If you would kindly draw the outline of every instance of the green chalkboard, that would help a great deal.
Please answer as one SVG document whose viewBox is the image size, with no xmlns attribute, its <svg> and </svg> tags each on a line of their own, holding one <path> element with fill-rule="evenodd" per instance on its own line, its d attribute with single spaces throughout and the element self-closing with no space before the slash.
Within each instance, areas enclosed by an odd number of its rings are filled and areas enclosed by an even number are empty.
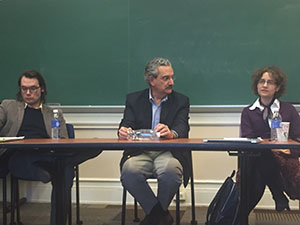
<svg viewBox="0 0 300 225">
<path fill-rule="evenodd" d="M 14 98 L 17 91 L 17 78 L 26 69 L 38 69 L 44 76 L 48 86 L 48 102 L 59 102 L 64 105 L 123 105 L 127 93 L 147 87 L 142 77 L 145 62 L 156 56 L 162 56 L 171 59 L 176 75 L 175 89 L 189 96 L 192 105 L 242 105 L 251 103 L 255 98 L 250 89 L 250 75 L 256 68 L 266 65 L 277 65 L 287 72 L 289 78 L 287 95 L 284 100 L 296 102 L 300 101 L 299 87 L 300 83 L 300 28 L 300 0 L 149 0 L 0 0 L 0 71 L 1 75 L 0 92 L 0 100 L 7 98 Z"/>
</svg>

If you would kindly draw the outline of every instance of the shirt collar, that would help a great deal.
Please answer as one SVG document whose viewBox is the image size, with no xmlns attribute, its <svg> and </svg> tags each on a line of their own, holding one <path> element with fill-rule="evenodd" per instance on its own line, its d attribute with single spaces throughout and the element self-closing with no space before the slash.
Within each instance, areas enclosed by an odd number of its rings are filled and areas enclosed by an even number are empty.
<svg viewBox="0 0 300 225">
<path fill-rule="evenodd" d="M 41 103 L 37 109 L 42 109 L 43 107 L 43 105 Z M 25 102 L 24 107 L 24 109 L 26 109 L 28 105 L 25 101 L 24 104 Z"/>
<path fill-rule="evenodd" d="M 151 89 L 149 87 L 149 101 L 153 103 L 155 103 L 154 98 L 153 98 L 151 93 Z M 168 99 L 168 95 L 166 95 L 161 101 L 161 103 L 167 101 Z"/>
<path fill-rule="evenodd" d="M 263 111 L 265 107 L 264 106 L 260 104 L 259 97 L 251 106 L 249 109 L 251 110 L 255 110 L 257 108 L 261 110 L 259 111 Z M 278 99 L 275 99 L 273 103 L 270 107 L 270 108 L 272 112 L 273 114 L 274 112 L 275 111 L 279 111 L 280 107 L 280 103 Z"/>
</svg>

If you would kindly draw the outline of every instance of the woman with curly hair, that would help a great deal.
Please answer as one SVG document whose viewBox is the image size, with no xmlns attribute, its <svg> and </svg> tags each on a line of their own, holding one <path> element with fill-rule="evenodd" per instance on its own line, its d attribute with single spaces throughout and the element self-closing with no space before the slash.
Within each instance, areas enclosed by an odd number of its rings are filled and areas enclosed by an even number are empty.
<svg viewBox="0 0 300 225">
<path fill-rule="evenodd" d="M 282 117 L 282 121 L 290 123 L 289 138 L 295 138 L 300 137 L 300 117 L 294 106 L 286 102 L 279 101 L 279 98 L 285 93 L 287 80 L 287 76 L 280 68 L 273 66 L 268 66 L 256 70 L 252 75 L 252 90 L 258 97 L 256 101 L 251 105 L 243 109 L 241 117 L 241 122 L 240 131 L 242 137 L 253 138 L 261 137 L 266 139 L 270 138 L 270 125 L 272 114 L 278 110 Z M 275 202 L 275 209 L 280 212 L 286 209 L 289 210 L 289 201 L 284 192 L 285 192 L 293 199 L 300 199 L 300 172 L 299 167 L 298 154 L 296 150 L 283 149 L 279 150 L 265 149 L 260 151 L 259 157 L 249 157 L 248 166 L 246 173 L 248 186 L 248 191 L 247 195 L 248 201 L 248 214 L 255 207 L 260 200 L 264 192 L 266 186 L 268 186 Z M 298 182 L 293 176 L 299 174 Z M 291 187 L 292 183 L 298 187 Z"/>
</svg>

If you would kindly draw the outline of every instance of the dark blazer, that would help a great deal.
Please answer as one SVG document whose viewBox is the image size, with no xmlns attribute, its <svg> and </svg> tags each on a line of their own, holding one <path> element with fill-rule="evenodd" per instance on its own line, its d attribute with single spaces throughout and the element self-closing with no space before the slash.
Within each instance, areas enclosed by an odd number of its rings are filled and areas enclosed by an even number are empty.
<svg viewBox="0 0 300 225">
<path fill-rule="evenodd" d="M 168 96 L 168 100 L 162 103 L 162 108 L 160 118 L 160 123 L 167 125 L 169 129 L 177 132 L 179 138 L 188 138 L 189 128 L 188 120 L 189 118 L 189 101 L 188 97 L 174 91 Z M 126 106 L 124 112 L 123 118 L 119 126 L 130 127 L 134 130 L 139 129 L 151 129 L 152 119 L 152 105 L 149 100 L 149 88 L 141 91 L 135 92 L 127 95 L 126 100 Z M 191 151 L 187 150 L 171 150 L 171 152 L 175 158 L 179 160 L 179 161 L 183 167 L 184 173 L 184 185 L 186 186 L 188 182 L 190 176 L 191 170 Z M 125 149 L 120 164 L 121 169 L 124 162 L 129 158 L 133 156 L 141 154 L 144 150 L 129 149 Z"/>
</svg>

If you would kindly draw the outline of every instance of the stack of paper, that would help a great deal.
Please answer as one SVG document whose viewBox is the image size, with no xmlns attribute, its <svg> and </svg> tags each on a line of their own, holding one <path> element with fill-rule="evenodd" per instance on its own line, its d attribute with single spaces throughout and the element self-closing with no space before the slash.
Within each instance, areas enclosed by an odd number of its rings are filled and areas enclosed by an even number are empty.
<svg viewBox="0 0 300 225">
<path fill-rule="evenodd" d="M 0 137 L 0 142 L 9 141 L 17 140 L 24 139 L 24 136 L 20 136 L 22 137 Z"/>
</svg>

